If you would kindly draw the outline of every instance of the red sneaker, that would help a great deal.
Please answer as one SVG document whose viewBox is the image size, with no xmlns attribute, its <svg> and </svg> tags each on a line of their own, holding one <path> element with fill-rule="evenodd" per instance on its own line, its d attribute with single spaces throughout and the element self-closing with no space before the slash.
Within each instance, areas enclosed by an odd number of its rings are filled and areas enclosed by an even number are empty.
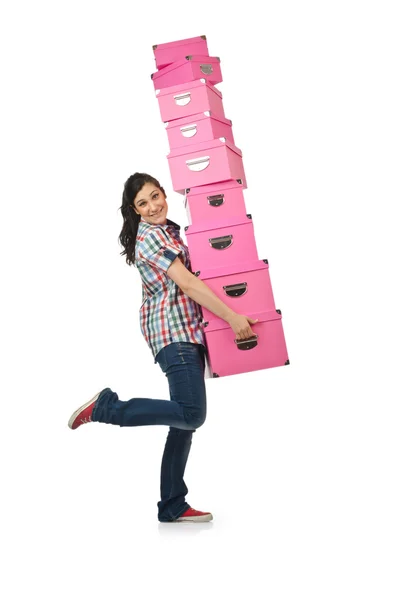
<svg viewBox="0 0 397 600">
<path fill-rule="evenodd" d="M 69 420 L 68 425 L 71 429 L 76 429 L 81 425 L 86 423 L 91 422 L 91 417 L 95 404 L 95 403 L 99 396 L 101 392 L 99 392 L 89 401 L 83 405 L 73 413 Z"/>
<path fill-rule="evenodd" d="M 184 521 L 197 522 L 205 522 L 213 520 L 213 515 L 209 512 L 203 512 L 190 508 L 183 513 L 180 517 L 176 519 L 176 522 Z"/>
</svg>

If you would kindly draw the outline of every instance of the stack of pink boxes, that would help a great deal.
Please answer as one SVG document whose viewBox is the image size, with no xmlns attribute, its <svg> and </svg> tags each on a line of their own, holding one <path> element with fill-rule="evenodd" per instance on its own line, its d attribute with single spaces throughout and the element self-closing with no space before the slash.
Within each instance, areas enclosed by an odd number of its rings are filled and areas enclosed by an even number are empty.
<svg viewBox="0 0 397 600">
<path fill-rule="evenodd" d="M 248 340 L 238 341 L 229 325 L 206 309 L 202 308 L 211 377 L 217 377 L 258 370 L 289 364 L 280 311 L 276 309 L 269 275 L 268 260 L 259 260 L 251 215 L 246 213 L 243 189 L 247 188 L 241 150 L 235 145 L 231 121 L 225 117 L 222 94 L 215 86 L 222 81 L 220 59 L 209 55 L 206 37 L 200 36 L 153 46 L 157 71 L 151 75 L 158 100 L 161 118 L 165 125 L 171 150 L 167 157 L 174 191 L 184 194 L 188 225 L 185 229 L 193 273 L 208 285 L 218 297 L 236 312 L 259 320 L 251 326 L 256 335 Z"/>
</svg>

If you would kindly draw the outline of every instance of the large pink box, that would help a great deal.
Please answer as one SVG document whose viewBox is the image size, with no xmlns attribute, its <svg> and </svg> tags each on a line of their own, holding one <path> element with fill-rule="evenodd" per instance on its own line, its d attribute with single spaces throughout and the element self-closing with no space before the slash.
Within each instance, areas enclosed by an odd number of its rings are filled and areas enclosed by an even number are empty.
<svg viewBox="0 0 397 600">
<path fill-rule="evenodd" d="M 194 81 L 160 89 L 156 93 L 159 105 L 161 118 L 164 123 L 177 119 L 187 117 L 201 112 L 210 111 L 213 116 L 225 118 L 222 93 L 203 78 Z"/>
<path fill-rule="evenodd" d="M 197 225 L 201 223 L 226 221 L 224 220 L 235 217 L 240 217 L 244 218 L 247 212 L 245 204 L 243 189 L 244 185 L 242 179 L 237 179 L 218 183 L 186 189 L 185 201 L 184 202 L 188 223 Z"/>
<path fill-rule="evenodd" d="M 258 255 L 251 214 L 244 217 L 234 218 L 226 220 L 221 223 L 209 224 L 205 227 L 201 224 L 197 225 L 193 224 L 185 227 L 187 243 L 191 260 L 192 272 L 206 269 L 232 266 L 237 270 L 241 264 L 249 261 L 258 260 Z"/>
<path fill-rule="evenodd" d="M 207 36 L 204 35 L 171 42 L 153 45 L 153 50 L 157 69 L 161 69 L 183 58 L 188 55 L 198 55 L 209 56 L 206 37 Z"/>
<path fill-rule="evenodd" d="M 222 137 L 218 139 L 191 145 L 173 150 L 167 157 L 174 191 L 185 194 L 185 189 L 235 179 L 246 181 L 242 157 L 242 151 Z"/>
<path fill-rule="evenodd" d="M 194 273 L 201 280 L 228 306 L 237 313 L 244 314 L 261 311 L 275 310 L 275 304 L 267 260 L 254 260 L 227 267 L 203 269 Z M 202 306 L 203 320 L 208 321 L 217 318 L 215 314 Z"/>
<path fill-rule="evenodd" d="M 220 377 L 259 370 L 272 368 L 289 364 L 289 360 L 282 323 L 282 317 L 280 309 L 253 313 L 246 315 L 253 319 L 259 318 L 257 323 L 250 326 L 256 335 L 244 341 L 236 340 L 235 335 L 230 325 L 223 320 L 218 318 L 204 323 L 204 332 L 208 354 L 208 364 L 210 377 Z"/>
<path fill-rule="evenodd" d="M 155 90 L 189 82 L 203 78 L 210 83 L 214 85 L 218 83 L 222 82 L 222 76 L 219 57 L 214 57 L 198 55 L 191 55 L 173 63 L 152 74 L 151 76 Z"/>
<path fill-rule="evenodd" d="M 223 137 L 234 145 L 234 139 L 232 129 L 232 123 L 229 119 L 213 116 L 210 110 L 201 113 L 187 117 L 172 120 L 166 124 L 166 130 L 171 151 L 178 148 Z"/>
</svg>

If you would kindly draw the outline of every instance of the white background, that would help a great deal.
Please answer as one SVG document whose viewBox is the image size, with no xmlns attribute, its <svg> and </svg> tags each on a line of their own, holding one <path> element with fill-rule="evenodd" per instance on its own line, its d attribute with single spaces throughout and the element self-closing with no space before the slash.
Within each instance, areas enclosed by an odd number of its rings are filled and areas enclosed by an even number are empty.
<svg viewBox="0 0 397 600">
<path fill-rule="evenodd" d="M 396 21 L 391 2 L 291 2 L 177 2 L 3 2 L 0 14 L 1 88 L 1 185 L 2 497 L 2 597 L 8 599 L 202 598 L 333 599 L 396 599 L 396 293 L 396 221 L 391 212 L 396 202 Z M 244 199 L 252 216 L 259 256 L 268 260 L 277 307 L 281 309 L 291 366 L 207 381 L 208 413 L 206 424 L 196 432 L 186 472 L 188 500 L 195 508 L 214 512 L 213 523 L 168 525 L 157 523 L 160 463 L 167 431 L 166 427 L 123 428 L 94 424 L 72 431 L 66 425 L 72 411 L 108 385 L 124 400 L 137 396 L 168 398 L 168 384 L 140 334 L 138 318 L 141 293 L 138 271 L 126 265 L 118 240 L 122 222 L 119 209 L 124 181 L 135 171 L 146 171 L 159 178 L 168 193 L 169 216 L 183 227 L 187 224 L 182 196 L 173 191 L 166 157 L 169 148 L 150 76 L 156 69 L 151 45 L 206 34 L 210 53 L 221 58 L 225 115 L 232 120 L 236 145 L 242 150 L 248 185 Z"/>
</svg>

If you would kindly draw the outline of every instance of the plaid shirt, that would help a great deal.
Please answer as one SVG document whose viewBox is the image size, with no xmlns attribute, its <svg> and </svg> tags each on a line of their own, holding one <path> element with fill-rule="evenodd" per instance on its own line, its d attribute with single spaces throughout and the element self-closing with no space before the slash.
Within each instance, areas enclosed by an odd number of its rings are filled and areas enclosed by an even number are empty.
<svg viewBox="0 0 397 600">
<path fill-rule="evenodd" d="M 142 282 L 142 304 L 139 311 L 141 331 L 152 352 L 156 364 L 156 356 L 163 347 L 173 342 L 182 341 L 206 345 L 203 331 L 201 307 L 181 290 L 173 280 L 165 273 L 173 261 L 178 256 L 188 270 L 192 272 L 188 248 L 181 239 L 179 232 L 180 226 L 167 218 L 166 225 L 152 225 L 141 219 L 138 228 L 135 250 L 135 264 L 140 274 Z"/>
</svg>

